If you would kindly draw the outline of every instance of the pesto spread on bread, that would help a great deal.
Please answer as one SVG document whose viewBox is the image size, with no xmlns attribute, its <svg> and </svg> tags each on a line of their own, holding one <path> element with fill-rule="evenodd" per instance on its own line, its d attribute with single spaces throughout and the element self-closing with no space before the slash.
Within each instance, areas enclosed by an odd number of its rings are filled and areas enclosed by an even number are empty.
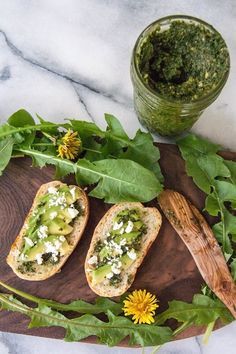
<svg viewBox="0 0 236 354">
<path fill-rule="evenodd" d="M 92 278 L 93 283 L 98 283 L 104 280 L 104 278 L 108 279 L 110 285 L 118 286 L 122 279 L 122 272 L 133 263 L 133 261 L 137 258 L 141 244 L 142 237 L 146 233 L 147 228 L 142 220 L 140 213 L 138 209 L 124 209 L 117 214 L 112 221 L 111 229 L 106 234 L 104 239 L 96 242 L 94 249 L 94 255 L 88 259 L 87 263 L 92 270 Z"/>
<path fill-rule="evenodd" d="M 24 226 L 25 230 L 22 247 L 18 252 L 18 257 L 20 264 L 17 270 L 22 273 L 35 271 L 34 264 L 42 265 L 43 264 L 55 264 L 59 262 L 61 257 L 69 251 L 71 247 L 68 242 L 67 237 L 72 231 L 75 218 L 81 213 L 80 206 L 78 202 L 80 194 L 80 190 L 74 186 L 61 185 L 57 187 L 49 187 L 46 193 L 39 198 L 37 206 L 33 211 L 28 221 Z"/>
</svg>

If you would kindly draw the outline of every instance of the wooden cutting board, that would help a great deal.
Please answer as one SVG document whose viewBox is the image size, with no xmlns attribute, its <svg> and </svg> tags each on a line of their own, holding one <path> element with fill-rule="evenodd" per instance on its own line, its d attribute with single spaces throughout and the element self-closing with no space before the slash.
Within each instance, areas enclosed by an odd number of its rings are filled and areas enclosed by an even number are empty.
<svg viewBox="0 0 236 354">
<path fill-rule="evenodd" d="M 52 180 L 54 169 L 50 167 L 40 169 L 31 167 L 31 160 L 27 158 L 18 158 L 11 161 L 0 180 L 0 277 L 2 281 L 22 290 L 41 297 L 52 299 L 65 303 L 79 298 L 92 302 L 96 296 L 88 287 L 84 271 L 84 262 L 93 232 L 96 225 L 110 206 L 102 201 L 94 198 L 90 198 L 90 216 L 88 224 L 79 244 L 60 272 L 48 280 L 37 282 L 24 281 L 15 276 L 11 269 L 6 263 L 5 259 L 16 236 L 21 228 L 27 213 L 30 208 L 36 192 L 41 184 Z M 167 302 L 173 299 L 187 301 L 191 301 L 194 294 L 200 291 L 203 280 L 187 248 L 163 215 L 163 223 L 159 234 L 143 263 L 130 290 L 144 288 L 157 295 L 160 301 L 160 312 L 167 308 Z M 203 209 L 205 196 L 194 184 L 185 171 L 184 163 L 176 146 L 165 144 L 157 144 L 160 149 L 161 155 L 160 163 L 165 180 L 165 187 L 173 189 L 183 194 L 201 210 Z M 11 312 L 0 311 L 0 331 L 34 335 L 53 338 L 63 338 L 64 330 L 57 327 L 33 329 L 26 329 L 29 321 L 24 315 Z M 192 328 L 181 334 L 180 338 L 189 337 L 201 333 L 201 328 Z M 236 160 L 236 153 L 223 152 L 224 158 Z M 209 223 L 215 222 L 213 218 L 205 215 Z M 147 205 L 158 207 L 155 200 Z M 91 337 L 86 341 L 95 343 L 96 339 Z M 73 180 L 67 178 L 67 182 L 73 182 Z"/>
</svg>

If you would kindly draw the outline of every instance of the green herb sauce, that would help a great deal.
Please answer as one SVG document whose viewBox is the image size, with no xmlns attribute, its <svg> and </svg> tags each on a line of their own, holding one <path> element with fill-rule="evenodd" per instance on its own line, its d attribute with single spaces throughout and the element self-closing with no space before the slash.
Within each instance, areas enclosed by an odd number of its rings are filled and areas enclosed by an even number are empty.
<svg viewBox="0 0 236 354">
<path fill-rule="evenodd" d="M 165 98 L 185 103 L 194 101 L 206 95 L 215 88 L 224 75 L 229 69 L 229 54 L 224 41 L 220 34 L 215 31 L 211 31 L 201 24 L 188 23 L 180 20 L 171 21 L 170 28 L 164 31 L 156 30 L 147 37 L 142 46 L 139 56 L 138 64 L 140 72 L 144 82 L 152 89 Z"/>
</svg>

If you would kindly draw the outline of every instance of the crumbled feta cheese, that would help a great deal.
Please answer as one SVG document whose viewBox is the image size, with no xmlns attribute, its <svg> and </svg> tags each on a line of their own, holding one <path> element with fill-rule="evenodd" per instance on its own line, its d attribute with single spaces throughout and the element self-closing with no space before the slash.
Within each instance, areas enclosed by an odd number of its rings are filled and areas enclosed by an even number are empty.
<svg viewBox="0 0 236 354">
<path fill-rule="evenodd" d="M 52 254 L 52 258 L 54 262 L 57 262 L 58 261 L 58 257 L 54 254 Z"/>
<path fill-rule="evenodd" d="M 112 278 L 114 274 L 111 272 L 107 274 L 106 277 L 107 279 L 111 279 Z"/>
<path fill-rule="evenodd" d="M 40 253 L 35 256 L 38 266 L 39 264 L 40 266 L 43 262 L 42 253 L 41 255 Z"/>
<path fill-rule="evenodd" d="M 114 274 L 118 274 L 117 275 L 121 273 L 121 270 L 114 265 L 112 265 L 111 269 Z"/>
<path fill-rule="evenodd" d="M 67 209 L 69 214 L 71 218 L 75 218 L 78 214 L 79 213 L 78 210 L 74 209 L 76 208 L 70 207 Z"/>
<path fill-rule="evenodd" d="M 57 255 L 58 253 L 58 252 L 55 246 L 52 242 L 48 241 L 49 242 L 45 242 L 45 252 L 47 253 L 51 253 Z"/>
<path fill-rule="evenodd" d="M 132 260 L 135 260 L 137 257 L 137 255 L 135 251 L 134 250 L 133 248 L 131 251 L 127 252 L 128 257 Z"/>
<path fill-rule="evenodd" d="M 124 254 L 123 253 L 123 251 L 120 244 L 118 244 L 113 240 L 112 240 L 108 243 L 109 251 L 113 256 L 120 255 Z"/>
<path fill-rule="evenodd" d="M 29 238 L 28 237 L 24 237 L 24 239 L 27 245 L 30 245 L 28 246 L 33 247 L 34 246 L 34 242 Z"/>
<path fill-rule="evenodd" d="M 47 237 L 48 235 L 48 227 L 45 225 L 40 225 L 38 229 L 37 234 L 40 239 L 43 239 Z"/>
<path fill-rule="evenodd" d="M 125 238 L 120 241 L 120 246 L 122 246 L 126 245 L 127 242 Z"/>
<path fill-rule="evenodd" d="M 122 234 L 123 234 L 125 230 L 123 229 L 125 228 L 121 228 L 119 233 Z"/>
<path fill-rule="evenodd" d="M 59 250 L 62 244 L 59 240 L 55 240 L 54 245 L 57 251 L 58 250 Z"/>
<path fill-rule="evenodd" d="M 111 269 L 111 270 L 114 274 L 118 274 L 117 275 L 121 273 L 121 271 L 122 263 L 120 261 L 116 261 L 118 262 L 113 263 Z"/>
<path fill-rule="evenodd" d="M 53 187 L 49 187 L 47 191 L 48 191 L 49 194 L 54 194 L 54 195 L 58 193 L 58 192 L 57 188 Z"/>
<path fill-rule="evenodd" d="M 50 213 L 50 218 L 51 220 L 55 219 L 58 214 L 56 211 Z"/>
<path fill-rule="evenodd" d="M 67 239 L 62 235 L 59 237 L 59 239 L 62 243 L 63 242 Z"/>
<path fill-rule="evenodd" d="M 110 232 L 106 232 L 108 233 L 105 235 L 109 237 L 110 236 Z"/>
<path fill-rule="evenodd" d="M 66 204 L 66 199 L 64 193 L 62 195 L 53 197 L 49 200 L 49 204 L 50 208 L 52 206 L 57 206 L 66 207 L 67 203 Z"/>
<path fill-rule="evenodd" d="M 98 259 L 99 258 L 95 255 L 90 258 L 89 259 L 87 262 L 88 264 L 92 265 L 97 263 Z"/>
<path fill-rule="evenodd" d="M 115 222 L 113 226 L 113 230 L 118 230 L 123 226 L 123 222 L 122 221 L 119 223 Z"/>
<path fill-rule="evenodd" d="M 27 224 L 24 225 L 25 230 L 28 230 L 29 229 L 29 225 Z"/>
<path fill-rule="evenodd" d="M 71 193 L 73 199 L 76 200 L 76 194 L 75 193 L 76 187 L 74 187 L 70 189 L 70 193 Z"/>
<path fill-rule="evenodd" d="M 132 221 L 130 220 L 129 219 L 128 224 L 125 230 L 126 233 L 130 233 L 133 229 L 134 225 Z"/>
</svg>

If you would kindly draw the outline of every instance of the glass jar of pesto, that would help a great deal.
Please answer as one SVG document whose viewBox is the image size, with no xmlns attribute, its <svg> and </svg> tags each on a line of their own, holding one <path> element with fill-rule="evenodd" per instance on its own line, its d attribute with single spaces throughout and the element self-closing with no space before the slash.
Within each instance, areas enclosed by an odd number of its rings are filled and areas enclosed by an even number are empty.
<svg viewBox="0 0 236 354">
<path fill-rule="evenodd" d="M 160 19 L 149 25 L 139 36 L 134 47 L 131 64 L 131 75 L 134 91 L 134 106 L 139 120 L 149 131 L 165 136 L 175 136 L 191 128 L 205 109 L 218 97 L 228 78 L 230 65 L 229 53 L 225 42 L 221 35 L 210 25 L 199 19 L 188 16 L 176 15 Z"/>
</svg>

